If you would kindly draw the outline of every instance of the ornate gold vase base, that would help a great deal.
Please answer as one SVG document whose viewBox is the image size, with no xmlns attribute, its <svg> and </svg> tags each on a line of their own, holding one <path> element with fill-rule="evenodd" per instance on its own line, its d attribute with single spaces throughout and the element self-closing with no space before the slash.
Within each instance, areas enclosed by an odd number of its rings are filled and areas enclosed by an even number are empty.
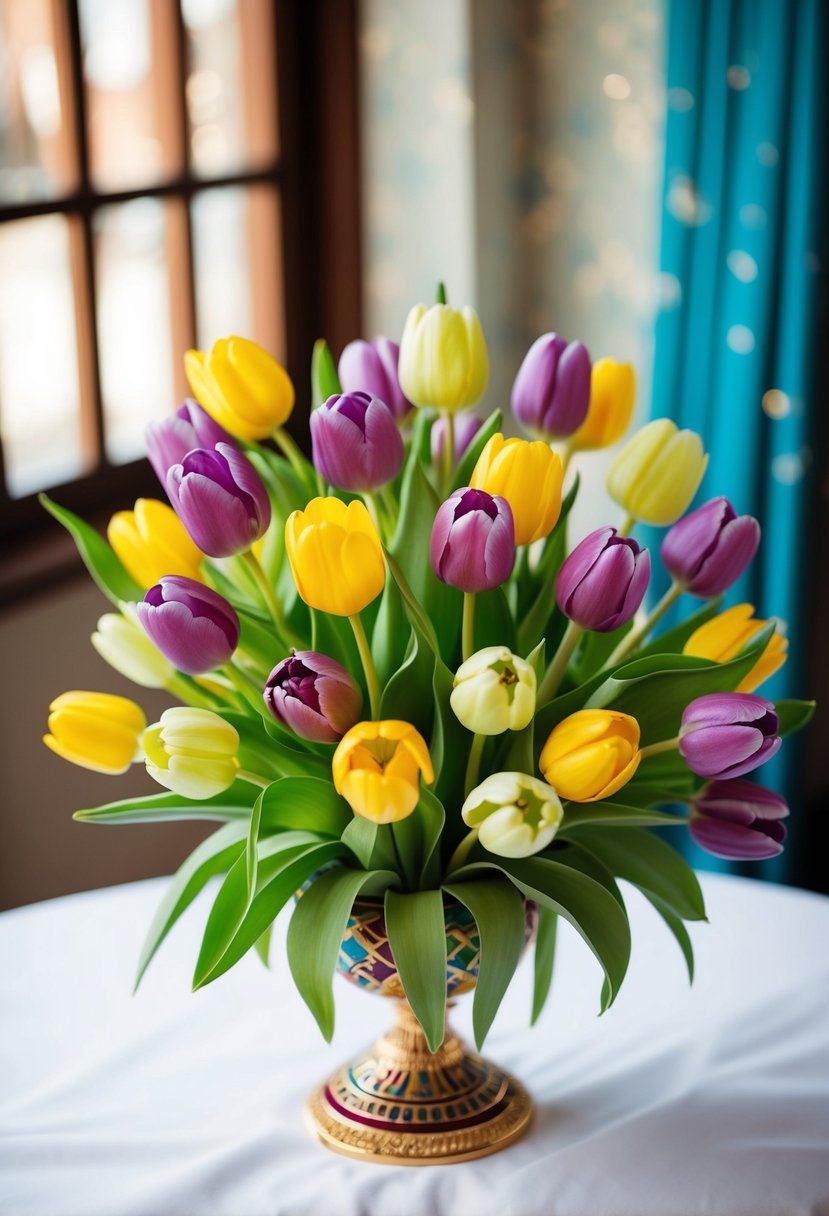
<svg viewBox="0 0 829 1216">
<path fill-rule="evenodd" d="M 523 1086 L 497 1066 L 470 1051 L 450 1029 L 437 1053 L 430 1054 L 422 1031 L 406 1002 L 398 1003 L 398 1024 L 369 1049 L 342 1067 L 312 1093 L 305 1106 L 305 1118 L 313 1134 L 331 1150 L 369 1162 L 418 1166 L 456 1163 L 484 1157 L 510 1145 L 526 1131 L 532 1116 L 532 1102 Z"/>
</svg>

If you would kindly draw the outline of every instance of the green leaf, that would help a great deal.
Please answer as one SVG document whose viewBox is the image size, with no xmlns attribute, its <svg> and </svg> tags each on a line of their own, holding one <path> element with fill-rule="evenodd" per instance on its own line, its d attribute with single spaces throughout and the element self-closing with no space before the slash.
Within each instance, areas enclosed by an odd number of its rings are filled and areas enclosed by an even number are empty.
<svg viewBox="0 0 829 1216">
<path fill-rule="evenodd" d="M 106 597 L 119 608 L 121 602 L 135 602 L 143 600 L 144 590 L 128 573 L 111 547 L 93 528 L 77 515 L 53 502 L 46 494 L 39 494 L 38 501 L 72 536 L 80 556 L 93 580 Z"/>
<path fill-rule="evenodd" d="M 480 940 L 480 968 L 475 990 L 473 1009 L 473 1024 L 476 1046 L 480 1051 L 523 952 L 525 923 L 524 903 L 514 886 L 508 881 L 490 880 L 444 884 L 444 890 L 467 907 L 476 921 Z"/>
<path fill-rule="evenodd" d="M 483 449 L 490 438 L 500 430 L 502 418 L 501 410 L 496 409 L 484 421 L 458 464 L 453 481 L 453 489 L 468 487 L 475 466 Z"/>
<path fill-rule="evenodd" d="M 269 957 L 272 934 L 272 926 L 269 925 L 256 941 L 254 947 L 264 966 L 269 968 Z"/>
<path fill-rule="evenodd" d="M 435 659 L 434 654 L 416 630 L 410 630 L 411 640 L 408 652 L 401 666 L 387 683 L 381 695 L 380 719 L 400 719 L 410 722 L 426 739 L 430 736 L 433 718 L 432 678 Z"/>
<path fill-rule="evenodd" d="M 453 686 L 453 675 L 440 659 L 436 657 L 433 679 L 435 714 L 430 750 L 436 776 L 434 793 L 444 806 L 459 808 L 463 801 L 465 772 L 471 736 L 460 723 L 451 708 L 450 699 Z M 453 837 L 465 834 L 465 826 L 456 810 L 453 817 L 455 832 L 450 831 L 451 843 L 456 843 Z"/>
<path fill-rule="evenodd" d="M 237 781 L 226 791 L 209 799 L 195 801 L 170 792 L 111 802 L 100 806 L 76 811 L 72 817 L 82 822 L 128 824 L 186 820 L 214 820 L 222 822 L 241 819 L 247 825 L 257 793 L 256 787 L 244 781 Z"/>
<path fill-rule="evenodd" d="M 653 654 L 662 654 L 682 651 L 683 647 L 695 630 L 718 613 L 722 609 L 723 595 L 705 602 L 703 606 L 676 626 L 653 637 L 651 641 L 636 648 L 634 658 L 648 657 Z"/>
<path fill-rule="evenodd" d="M 240 895 L 238 875 L 234 876 L 235 889 L 228 897 L 228 902 L 216 912 L 216 924 L 205 931 L 205 942 L 210 932 L 209 946 L 197 967 L 193 983 L 194 988 L 202 987 L 218 978 L 238 962 L 251 947 L 256 947 L 279 913 L 313 873 L 346 856 L 341 842 L 327 841 L 284 852 L 265 868 L 261 867 L 259 888 L 240 915 L 238 904 L 231 902 L 230 895 Z"/>
<path fill-rule="evenodd" d="M 645 807 L 630 806 L 610 801 L 600 801 L 588 804 L 568 803 L 565 808 L 564 820 L 556 836 L 561 837 L 581 828 L 591 828 L 600 824 L 611 826 L 665 826 L 678 825 L 687 826 L 687 821 L 674 814 L 652 810 Z"/>
<path fill-rule="evenodd" d="M 247 850 L 244 850 L 228 872 L 218 892 L 207 921 L 193 979 L 193 987 L 197 988 L 205 983 L 217 966 L 244 919 L 254 897 L 248 886 L 248 867 Z M 295 861 L 317 847 L 321 842 L 308 832 L 286 832 L 277 837 L 272 837 L 258 844 L 257 880 L 264 884 Z M 266 926 L 262 926 L 247 945 L 251 946 Z M 294 891 L 302 879 L 290 889 Z"/>
<path fill-rule="evenodd" d="M 331 779 L 330 760 L 309 751 L 300 739 L 295 739 L 296 746 L 291 746 L 284 742 L 285 735 L 281 730 L 270 733 L 271 724 L 263 718 L 256 718 L 249 714 L 239 711 L 222 710 L 220 716 L 235 727 L 240 737 L 240 744 L 238 756 L 241 767 L 264 777 L 280 778 L 293 777 L 316 777 L 330 783 Z"/>
<path fill-rule="evenodd" d="M 383 592 L 371 639 L 371 648 L 381 688 L 383 688 L 403 662 L 406 651 L 408 630 L 406 617 L 399 589 L 393 578 L 387 578 Z"/>
<path fill-rule="evenodd" d="M 779 733 L 784 736 L 802 729 L 810 721 L 814 714 L 816 705 L 814 701 L 785 699 L 775 702 L 775 708 L 780 721 Z"/>
<path fill-rule="evenodd" d="M 567 919 L 583 938 L 599 962 L 605 974 L 608 990 L 602 1002 L 602 1012 L 615 999 L 627 968 L 630 952 L 630 930 L 624 907 L 601 883 L 565 864 L 544 858 L 532 857 L 525 859 L 499 859 L 495 861 L 476 861 L 465 866 L 453 876 L 455 880 L 463 880 L 482 869 L 497 869 L 502 871 L 524 895 Z"/>
<path fill-rule="evenodd" d="M 385 898 L 385 922 L 392 954 L 408 1001 L 425 1034 L 430 1051 L 436 1052 L 443 1041 L 445 1028 L 447 961 L 447 946 L 442 894 L 438 889 L 405 894 L 389 889 Z"/>
<path fill-rule="evenodd" d="M 619 628 L 605 633 L 589 631 L 585 633 L 577 650 L 575 662 L 571 663 L 571 671 L 576 684 L 582 684 L 592 676 L 603 669 L 615 649 L 633 627 L 633 618 Z"/>
<path fill-rule="evenodd" d="M 737 657 L 725 663 L 718 663 L 679 654 L 658 654 L 635 660 L 620 667 L 593 692 L 586 704 L 587 708 L 610 707 L 634 716 L 639 722 L 643 746 L 673 737 L 678 733 L 683 710 L 694 699 L 705 694 L 734 690 L 755 664 L 774 631 L 774 623 L 770 622 Z"/>
<path fill-rule="evenodd" d="M 440 870 L 440 841 L 445 819 L 444 807 L 428 787 L 422 787 L 417 807 L 411 815 L 390 825 L 401 856 L 408 869 L 408 878 L 411 886 L 434 887 L 438 885 Z"/>
<path fill-rule="evenodd" d="M 549 908 L 542 906 L 538 908 L 538 924 L 534 955 L 534 982 L 531 1021 L 531 1025 L 535 1025 L 546 1003 L 551 985 L 554 965 L 558 920 L 558 915 Z"/>
<path fill-rule="evenodd" d="M 594 855 L 616 876 L 630 882 L 644 892 L 658 899 L 670 910 L 685 920 L 706 920 L 703 896 L 695 873 L 679 854 L 666 842 L 649 832 L 639 828 L 616 829 L 604 826 L 591 830 L 584 827 L 579 836 L 580 845 Z"/>
<path fill-rule="evenodd" d="M 514 651 L 518 645 L 514 620 L 502 586 L 490 591 L 478 593 L 476 597 L 474 625 L 474 643 L 476 650 L 495 645 L 505 646 Z"/>
<path fill-rule="evenodd" d="M 347 803 L 335 790 L 331 781 L 311 776 L 281 778 L 272 784 L 262 793 L 261 835 L 266 836 L 272 832 L 288 829 L 310 831 L 320 835 L 339 838 L 346 827 L 353 819 L 351 810 Z"/>
<path fill-rule="evenodd" d="M 258 850 L 263 798 L 265 793 L 264 789 L 257 798 L 252 811 L 245 851 L 247 884 L 248 896 L 252 897 L 256 887 L 258 863 Z"/>
<path fill-rule="evenodd" d="M 692 943 L 689 935 L 681 919 L 663 903 L 652 895 L 643 891 L 643 893 L 661 917 L 677 941 L 686 963 L 689 977 L 689 983 L 693 983 L 694 975 L 694 956 Z"/>
<path fill-rule="evenodd" d="M 334 1027 L 334 1006 L 332 982 L 340 947 L 355 899 L 370 880 L 396 882 L 398 877 L 390 872 L 335 869 L 323 873 L 299 899 L 288 928 L 287 942 L 288 963 L 297 989 L 316 1020 L 325 1039 L 330 1043 Z"/>
<path fill-rule="evenodd" d="M 311 370 L 312 410 L 316 409 L 333 394 L 342 394 L 342 389 L 334 360 L 327 342 L 323 339 L 318 339 L 314 344 L 312 353 Z"/>
<path fill-rule="evenodd" d="M 154 955 L 174 924 L 203 888 L 212 876 L 225 871 L 236 862 L 243 852 L 247 825 L 233 823 L 221 828 L 200 844 L 183 863 L 171 880 L 150 925 L 141 950 L 134 989 L 137 989 Z"/>
</svg>

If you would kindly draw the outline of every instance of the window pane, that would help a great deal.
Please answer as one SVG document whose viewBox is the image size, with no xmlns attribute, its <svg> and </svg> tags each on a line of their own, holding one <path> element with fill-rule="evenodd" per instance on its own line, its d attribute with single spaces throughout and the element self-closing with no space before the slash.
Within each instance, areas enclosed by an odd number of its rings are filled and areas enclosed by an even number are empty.
<svg viewBox="0 0 829 1216">
<path fill-rule="evenodd" d="M 168 235 L 164 204 L 155 199 L 146 198 L 104 208 L 96 216 L 97 320 L 106 453 L 110 461 L 119 465 L 144 455 L 144 429 L 148 421 L 168 415 L 174 402 L 171 342 L 171 323 L 167 247 Z"/>
<path fill-rule="evenodd" d="M 0 0 L 0 200 L 19 201 L 47 198 L 69 192 L 77 183 L 77 177 L 68 82 L 65 23 L 60 19 L 57 26 L 52 18 L 62 12 L 49 0 Z"/>
<path fill-rule="evenodd" d="M 182 150 L 177 116 L 174 14 L 170 4 L 150 4 L 149 0 L 80 0 L 79 8 L 82 34 L 84 74 L 86 87 L 91 177 L 99 189 L 128 189 L 153 184 L 180 171 Z"/>
<path fill-rule="evenodd" d="M 213 176 L 258 166 L 275 158 L 277 147 L 277 116 L 275 62 L 274 6 L 270 0 L 182 0 L 182 12 L 186 29 L 189 70 L 186 87 L 191 159 L 195 174 Z"/>
<path fill-rule="evenodd" d="M 234 333 L 253 338 L 279 359 L 284 359 L 284 333 L 279 202 L 276 188 L 260 185 L 249 188 L 219 188 L 200 191 L 192 201 L 192 221 L 198 344 L 201 349 L 209 348 L 215 340 Z"/>
<path fill-rule="evenodd" d="M 9 495 L 19 497 L 74 478 L 89 470 L 92 453 L 84 442 L 81 420 L 69 226 L 63 217 L 51 216 L 0 225 L 0 423 Z"/>
</svg>

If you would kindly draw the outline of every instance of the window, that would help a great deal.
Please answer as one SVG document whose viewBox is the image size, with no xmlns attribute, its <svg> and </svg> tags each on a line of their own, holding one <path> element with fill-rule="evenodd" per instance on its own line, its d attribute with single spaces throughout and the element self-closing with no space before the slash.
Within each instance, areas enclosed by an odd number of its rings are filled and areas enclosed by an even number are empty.
<svg viewBox="0 0 829 1216">
<path fill-rule="evenodd" d="M 0 484 L 4 537 L 15 536 L 45 520 L 35 496 L 43 488 L 77 511 L 127 504 L 130 495 L 154 490 L 143 455 L 143 428 L 187 394 L 181 355 L 233 331 L 252 336 L 287 365 L 298 384 L 305 383 L 312 340 L 333 323 L 340 342 L 357 335 L 359 312 L 354 4 L 335 0 L 297 4 L 275 0 L 4 0 L 0 12 Z M 318 279 L 324 265 L 327 291 L 342 283 L 328 304 Z M 337 215 L 327 214 L 337 196 Z"/>
</svg>

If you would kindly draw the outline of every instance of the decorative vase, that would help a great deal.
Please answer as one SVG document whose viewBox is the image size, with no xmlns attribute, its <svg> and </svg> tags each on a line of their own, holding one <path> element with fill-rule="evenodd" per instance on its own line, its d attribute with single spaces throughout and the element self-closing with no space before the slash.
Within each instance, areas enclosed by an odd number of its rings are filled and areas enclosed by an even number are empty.
<svg viewBox="0 0 829 1216">
<path fill-rule="evenodd" d="M 370 1047 L 342 1066 L 309 1096 L 305 1109 L 306 1122 L 321 1142 L 334 1151 L 370 1162 L 405 1165 L 447 1164 L 481 1158 L 508 1146 L 525 1133 L 532 1115 L 531 1099 L 521 1084 L 501 1068 L 470 1050 L 448 1026 L 441 1047 L 433 1054 L 407 1000 L 390 950 L 381 901 L 362 898 L 354 905 L 339 953 L 338 971 L 361 988 L 398 999 L 396 1025 Z M 480 942 L 476 922 L 465 906 L 448 900 L 444 908 L 447 955 L 447 997 L 451 999 L 475 987 L 480 962 Z M 533 939 L 537 921 L 536 905 L 526 902 L 525 945 Z"/>
</svg>

